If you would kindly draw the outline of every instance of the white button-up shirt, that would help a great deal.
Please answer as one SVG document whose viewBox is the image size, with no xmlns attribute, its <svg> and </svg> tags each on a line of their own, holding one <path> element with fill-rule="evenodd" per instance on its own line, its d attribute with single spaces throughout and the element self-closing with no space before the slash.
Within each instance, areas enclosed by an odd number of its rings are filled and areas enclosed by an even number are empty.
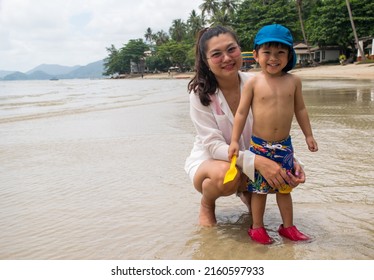
<svg viewBox="0 0 374 280">
<path fill-rule="evenodd" d="M 197 133 L 193 147 L 191 152 L 185 163 L 185 170 L 192 180 L 199 165 L 207 159 L 212 159 L 228 161 L 228 148 L 231 141 L 231 137 L 233 126 L 234 116 L 222 92 L 218 89 L 216 93 L 211 96 L 212 101 L 209 106 L 202 105 L 200 101 L 199 96 L 193 93 L 190 94 L 190 117 L 196 129 Z M 254 161 L 255 155 L 248 150 L 252 133 L 252 128 L 253 120 L 252 111 L 249 112 L 239 143 L 240 149 L 237 165 L 242 168 L 244 173 L 253 181 L 254 179 Z M 240 87 L 241 91 L 244 84 L 253 74 L 239 72 L 240 80 Z"/>
</svg>

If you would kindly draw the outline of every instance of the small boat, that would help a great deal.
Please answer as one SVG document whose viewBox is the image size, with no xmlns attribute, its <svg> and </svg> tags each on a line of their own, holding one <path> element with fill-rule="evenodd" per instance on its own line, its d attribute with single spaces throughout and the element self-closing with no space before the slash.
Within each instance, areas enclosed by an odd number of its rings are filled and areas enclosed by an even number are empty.
<svg viewBox="0 0 374 280">
<path fill-rule="evenodd" d="M 52 77 L 51 79 L 50 77 L 50 81 L 55 81 L 60 80 L 56 77 Z"/>
</svg>

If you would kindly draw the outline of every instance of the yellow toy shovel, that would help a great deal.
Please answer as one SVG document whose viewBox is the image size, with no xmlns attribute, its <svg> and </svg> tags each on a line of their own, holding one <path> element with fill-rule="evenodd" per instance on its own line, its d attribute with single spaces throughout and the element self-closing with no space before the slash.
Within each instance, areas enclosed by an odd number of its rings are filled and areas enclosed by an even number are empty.
<svg viewBox="0 0 374 280">
<path fill-rule="evenodd" d="M 227 171 L 225 175 L 223 184 L 225 184 L 233 180 L 237 174 L 236 162 L 237 158 L 236 155 L 233 155 L 231 161 L 230 167 L 228 171 Z"/>
</svg>

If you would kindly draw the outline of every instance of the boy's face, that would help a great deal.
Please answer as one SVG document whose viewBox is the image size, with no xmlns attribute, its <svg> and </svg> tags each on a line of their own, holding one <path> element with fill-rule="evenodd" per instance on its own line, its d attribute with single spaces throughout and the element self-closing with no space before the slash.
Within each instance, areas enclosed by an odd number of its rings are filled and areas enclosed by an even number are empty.
<svg viewBox="0 0 374 280">
<path fill-rule="evenodd" d="M 278 46 L 266 45 L 262 45 L 257 51 L 255 49 L 253 52 L 254 58 L 258 64 L 259 63 L 262 70 L 267 72 L 271 74 L 275 74 L 282 71 L 283 68 L 288 64 L 289 60 L 289 48 L 280 45 Z"/>
</svg>

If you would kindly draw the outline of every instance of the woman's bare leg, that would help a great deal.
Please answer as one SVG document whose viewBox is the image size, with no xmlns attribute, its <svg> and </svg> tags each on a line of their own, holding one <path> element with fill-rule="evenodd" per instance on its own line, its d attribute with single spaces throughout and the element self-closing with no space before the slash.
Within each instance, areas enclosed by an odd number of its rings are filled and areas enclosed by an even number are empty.
<svg viewBox="0 0 374 280">
<path fill-rule="evenodd" d="M 219 197 L 224 196 L 228 196 L 234 194 L 237 190 L 241 177 L 241 172 L 238 172 L 238 174 L 234 180 L 224 185 L 223 183 L 224 177 L 226 173 L 230 166 L 230 162 L 215 160 L 207 160 L 201 164 L 196 173 L 194 179 L 194 185 L 197 190 L 202 193 L 201 203 L 200 208 L 199 221 L 200 225 L 205 226 L 212 226 L 216 224 L 215 207 L 215 202 Z"/>
<path fill-rule="evenodd" d="M 239 196 L 243 203 L 247 206 L 249 214 L 251 214 L 251 205 L 252 193 L 247 191 L 243 191 L 245 192 L 241 192 L 240 191 Z"/>
</svg>

